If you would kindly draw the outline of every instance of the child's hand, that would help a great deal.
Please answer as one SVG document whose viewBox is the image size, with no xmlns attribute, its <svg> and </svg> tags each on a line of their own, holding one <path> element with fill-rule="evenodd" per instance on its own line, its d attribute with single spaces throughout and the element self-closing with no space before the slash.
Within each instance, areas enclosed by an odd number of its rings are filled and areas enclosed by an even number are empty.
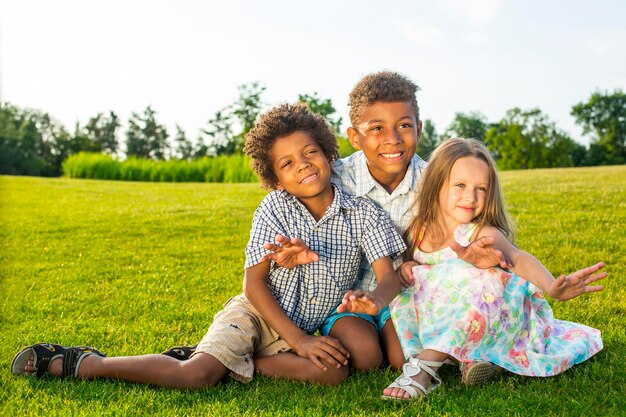
<svg viewBox="0 0 626 417">
<path fill-rule="evenodd" d="M 334 367 L 339 368 L 343 365 L 348 365 L 349 352 L 345 349 L 337 339 L 327 336 L 311 336 L 307 335 L 300 340 L 297 346 L 293 347 L 295 352 L 300 356 L 309 359 L 319 368 L 324 371 L 327 371 L 327 365 Z"/>
<path fill-rule="evenodd" d="M 297 238 L 290 239 L 282 235 L 277 235 L 275 239 L 278 244 L 266 243 L 262 246 L 272 252 L 262 257 L 260 262 L 269 261 L 273 261 L 279 266 L 284 268 L 291 269 L 299 265 L 305 265 L 319 260 L 319 255 L 308 247 L 301 239 Z"/>
<path fill-rule="evenodd" d="M 553 281 L 548 291 L 548 295 L 559 301 L 566 301 L 586 293 L 600 291 L 605 287 L 601 286 L 589 286 L 587 285 L 605 278 L 608 274 L 604 272 L 598 274 L 594 274 L 606 265 L 602 262 L 595 265 L 575 272 L 567 276 L 563 275 Z"/>
<path fill-rule="evenodd" d="M 401 264 L 398 268 L 396 272 L 400 278 L 401 284 L 403 288 L 407 288 L 415 284 L 415 282 L 412 270 L 413 267 L 418 265 L 418 263 L 414 261 L 408 261 Z"/>
<path fill-rule="evenodd" d="M 375 315 L 379 313 L 381 309 L 381 303 L 373 297 L 372 293 L 360 290 L 356 290 L 354 291 L 348 291 L 344 296 L 340 305 L 338 306 L 337 311 L 339 313 L 347 312 L 362 313 L 371 315 Z"/>
<path fill-rule="evenodd" d="M 489 236 L 483 236 L 473 241 L 466 247 L 461 246 L 458 242 L 454 241 L 451 243 L 450 248 L 455 251 L 458 257 L 466 262 L 470 263 L 478 268 L 485 269 L 495 266 L 499 266 L 504 269 L 509 269 L 513 266 L 510 261 L 505 258 L 504 254 L 493 246 L 495 239 Z"/>
</svg>

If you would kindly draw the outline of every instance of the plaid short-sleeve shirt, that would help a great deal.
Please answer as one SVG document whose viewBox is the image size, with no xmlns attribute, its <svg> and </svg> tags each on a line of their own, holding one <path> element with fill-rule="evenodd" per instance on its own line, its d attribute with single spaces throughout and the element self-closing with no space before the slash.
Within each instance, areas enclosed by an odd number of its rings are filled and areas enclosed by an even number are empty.
<svg viewBox="0 0 626 417">
<path fill-rule="evenodd" d="M 367 160 L 361 150 L 349 156 L 335 161 L 333 165 L 331 181 L 339 186 L 342 191 L 348 195 L 368 198 L 388 214 L 400 234 L 404 233 L 414 213 L 411 209 L 419 183 L 420 176 L 428 164 L 416 154 L 412 158 L 404 178 L 395 190 L 390 194 L 373 178 L 367 167 Z M 356 288 L 372 291 L 376 286 L 375 276 L 369 264 L 363 263 L 361 267 L 360 278 Z M 394 262 L 394 267 L 398 267 L 401 262 L 399 258 Z"/>
<path fill-rule="evenodd" d="M 333 186 L 335 193 L 334 199 L 321 220 L 317 221 L 296 198 L 284 191 L 273 191 L 266 196 L 254 214 L 249 242 L 246 248 L 246 268 L 253 266 L 268 252 L 262 245 L 267 242 L 273 242 L 277 234 L 301 238 L 313 250 L 319 254 L 320 260 L 311 264 L 298 266 L 292 269 L 286 269 L 273 264 L 268 277 L 268 285 L 278 303 L 292 321 L 309 334 L 314 333 L 331 312 L 337 307 L 346 291 L 353 289 L 357 280 L 361 262 L 373 263 L 377 259 L 388 256 L 393 259 L 401 255 L 405 248 L 405 244 L 386 214 L 369 200 L 347 196 Z"/>
</svg>

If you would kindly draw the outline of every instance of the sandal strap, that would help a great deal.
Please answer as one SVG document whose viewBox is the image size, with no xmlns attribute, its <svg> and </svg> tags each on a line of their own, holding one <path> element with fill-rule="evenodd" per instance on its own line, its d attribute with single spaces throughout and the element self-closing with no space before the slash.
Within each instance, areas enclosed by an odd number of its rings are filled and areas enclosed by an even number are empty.
<svg viewBox="0 0 626 417">
<path fill-rule="evenodd" d="M 41 378 L 47 373 L 50 363 L 55 359 L 63 355 L 63 348 L 61 345 L 53 344 L 37 344 L 29 347 L 33 353 L 34 359 L 34 366 L 36 370 L 35 375 L 37 378 Z"/>
<path fill-rule="evenodd" d="M 63 355 L 62 372 L 62 377 L 66 378 L 70 377 L 74 378 L 78 378 L 78 371 L 82 360 L 88 356 L 93 355 L 104 357 L 105 355 L 92 347 L 81 346 L 65 348 Z"/>
<path fill-rule="evenodd" d="M 419 395 L 424 395 L 435 389 L 441 385 L 442 381 L 435 370 L 430 367 L 441 367 L 445 362 L 428 361 L 420 359 L 416 357 L 410 357 L 408 361 L 403 366 L 401 375 L 393 382 L 387 388 L 399 388 L 407 392 L 411 398 L 415 398 Z M 433 380 L 427 388 L 412 378 L 417 375 L 423 371 L 429 374 Z M 419 390 L 423 393 L 421 394 L 417 391 Z M 392 397 L 384 397 L 388 399 Z"/>
<path fill-rule="evenodd" d="M 413 380 L 412 378 L 404 376 L 399 376 L 393 383 L 388 386 L 388 388 L 399 388 L 409 393 L 410 397 L 413 398 L 417 397 L 419 394 L 415 387 L 419 389 L 423 394 L 426 394 L 428 390 L 421 384 Z"/>
<path fill-rule="evenodd" d="M 432 367 L 437 367 L 437 369 L 442 366 L 443 366 L 444 362 L 432 361 L 423 360 L 415 357 L 411 357 L 407 363 L 402 367 L 404 372 L 404 367 L 418 368 L 417 372 L 415 372 L 415 375 L 422 370 L 426 372 L 435 380 L 438 385 L 442 383 L 441 379 L 437 373 Z"/>
</svg>

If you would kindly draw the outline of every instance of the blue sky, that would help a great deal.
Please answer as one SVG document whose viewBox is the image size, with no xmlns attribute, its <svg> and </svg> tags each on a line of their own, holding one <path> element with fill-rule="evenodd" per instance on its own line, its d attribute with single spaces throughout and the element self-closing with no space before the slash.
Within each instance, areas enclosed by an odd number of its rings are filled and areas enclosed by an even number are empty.
<svg viewBox="0 0 626 417">
<path fill-rule="evenodd" d="M 584 144 L 581 130 L 569 114 L 572 105 L 587 99 L 596 90 L 626 89 L 626 2 L 617 0 L 579 1 L 446 0 L 380 1 L 296 1 L 278 0 L 201 2 L 197 1 L 82 1 L 0 0 L 0 100 L 48 112 L 72 131 L 77 120 L 82 124 L 100 112 L 115 111 L 123 120 L 151 104 L 173 137 L 178 122 L 192 139 L 215 112 L 236 99 L 238 85 L 260 80 L 267 88 L 263 98 L 268 107 L 286 101 L 295 101 L 300 93 L 316 93 L 333 101 L 347 128 L 347 95 L 359 78 L 368 73 L 388 68 L 405 74 L 421 86 L 418 98 L 423 118 L 432 120 L 440 134 L 448 126 L 456 112 L 480 111 L 491 121 L 500 120 L 508 109 L 516 106 L 526 109 L 539 107 L 562 129 Z"/>
</svg>

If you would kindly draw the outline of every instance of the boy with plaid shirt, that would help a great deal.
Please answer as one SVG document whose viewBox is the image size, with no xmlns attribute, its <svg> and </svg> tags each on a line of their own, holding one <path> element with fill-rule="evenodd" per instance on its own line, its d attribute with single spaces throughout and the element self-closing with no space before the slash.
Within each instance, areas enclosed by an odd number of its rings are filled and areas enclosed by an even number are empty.
<svg viewBox="0 0 626 417">
<path fill-rule="evenodd" d="M 244 293 L 232 298 L 215 317 L 213 323 L 189 360 L 179 361 L 167 355 L 150 355 L 108 358 L 94 348 L 41 344 L 29 346 L 16 355 L 12 365 L 12 373 L 41 376 L 46 373 L 79 378 L 110 378 L 173 388 L 195 389 L 214 385 L 229 375 L 245 383 L 251 379 L 255 369 L 267 376 L 337 385 L 348 376 L 348 351 L 333 337 L 312 335 L 340 302 L 345 292 L 354 287 L 362 258 L 367 259 L 379 280 L 399 281 L 391 259 L 401 255 L 406 246 L 386 214 L 369 200 L 349 197 L 330 183 L 331 165 L 337 154 L 336 139 L 321 116 L 315 115 L 302 105 L 283 105 L 263 114 L 255 127 L 248 133 L 245 151 L 252 159 L 253 168 L 266 188 L 272 189 L 255 212 L 250 239 L 246 249 Z M 296 236 L 306 240 L 317 255 L 318 262 L 289 269 L 280 267 L 264 259 L 268 252 L 263 245 L 278 234 Z"/>
</svg>

